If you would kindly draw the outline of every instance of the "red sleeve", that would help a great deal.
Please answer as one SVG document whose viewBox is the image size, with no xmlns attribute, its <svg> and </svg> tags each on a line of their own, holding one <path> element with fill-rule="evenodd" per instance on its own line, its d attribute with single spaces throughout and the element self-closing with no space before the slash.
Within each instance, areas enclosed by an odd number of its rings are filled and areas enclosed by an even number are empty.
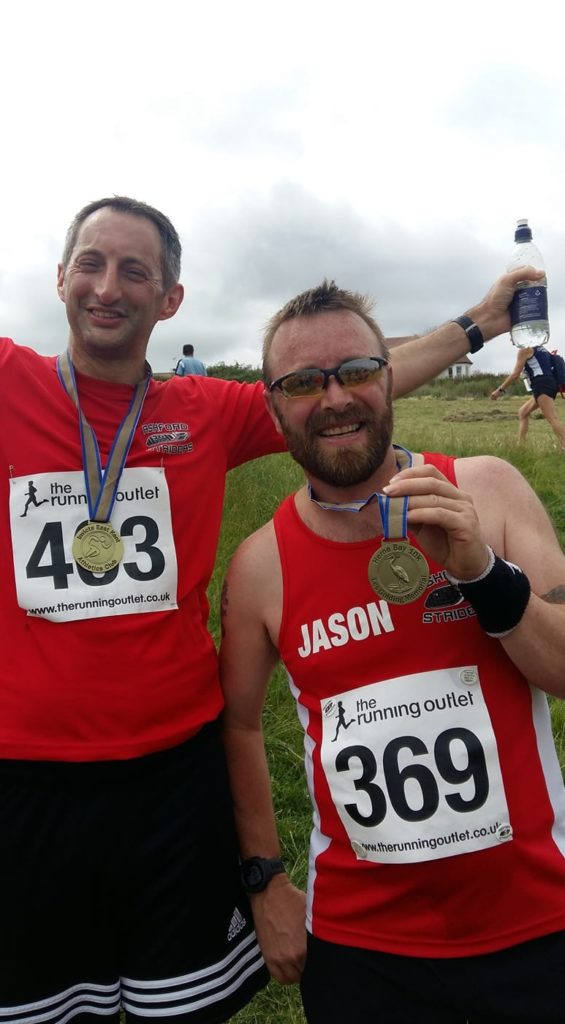
<svg viewBox="0 0 565 1024">
<path fill-rule="evenodd" d="M 221 421 L 226 448 L 228 470 L 247 461 L 269 454 L 286 451 L 286 444 L 276 430 L 266 407 L 263 394 L 264 386 L 262 382 L 251 384 L 228 381 L 208 377 L 199 379 L 206 382 L 206 390 L 216 403 Z"/>
</svg>

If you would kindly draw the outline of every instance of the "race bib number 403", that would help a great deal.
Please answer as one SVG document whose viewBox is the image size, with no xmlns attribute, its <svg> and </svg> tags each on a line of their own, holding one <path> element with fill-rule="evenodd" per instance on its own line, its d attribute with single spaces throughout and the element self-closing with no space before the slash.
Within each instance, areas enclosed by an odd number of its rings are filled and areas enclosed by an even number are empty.
<svg viewBox="0 0 565 1024">
<path fill-rule="evenodd" d="M 18 604 L 32 615 L 60 622 L 86 618 L 158 611 L 177 607 L 177 563 L 172 531 L 169 492 L 164 472 L 158 468 L 125 469 L 122 473 L 111 518 L 112 526 L 123 542 L 123 557 L 120 564 L 105 572 L 92 572 L 77 564 L 72 553 L 74 537 L 89 520 L 83 472 L 49 473 L 11 479 L 10 504 L 11 526 Z"/>
<path fill-rule="evenodd" d="M 512 833 L 494 733 L 475 665 L 399 677 L 351 690 L 321 701 L 323 732 L 321 758 L 333 801 L 357 857 L 371 862 L 408 863 L 459 855 L 484 849 L 511 840 Z"/>
</svg>

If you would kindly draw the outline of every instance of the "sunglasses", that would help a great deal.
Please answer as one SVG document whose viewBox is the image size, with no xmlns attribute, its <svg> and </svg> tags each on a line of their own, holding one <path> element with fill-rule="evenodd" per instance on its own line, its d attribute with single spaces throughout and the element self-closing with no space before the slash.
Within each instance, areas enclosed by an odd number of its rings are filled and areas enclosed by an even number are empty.
<svg viewBox="0 0 565 1024">
<path fill-rule="evenodd" d="M 383 357 L 361 357 L 363 358 L 350 359 L 331 369 L 307 368 L 288 373 L 276 379 L 269 384 L 269 390 L 279 389 L 285 398 L 313 397 L 321 395 L 328 386 L 330 377 L 334 377 L 343 388 L 353 388 L 376 381 L 381 375 L 383 370 L 388 364 L 388 360 Z"/>
</svg>

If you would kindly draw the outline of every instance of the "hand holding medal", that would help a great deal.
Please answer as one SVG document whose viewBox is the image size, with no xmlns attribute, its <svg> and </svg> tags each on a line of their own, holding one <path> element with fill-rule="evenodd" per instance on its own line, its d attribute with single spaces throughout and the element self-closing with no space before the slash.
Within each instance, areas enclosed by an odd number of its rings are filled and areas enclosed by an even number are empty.
<svg viewBox="0 0 565 1024">
<path fill-rule="evenodd" d="M 393 497 L 383 494 L 377 494 L 380 514 L 383 527 L 383 540 L 380 547 L 370 559 L 368 569 L 369 581 L 375 592 L 391 603 L 402 604 L 409 603 L 417 599 L 427 587 L 429 580 L 429 568 L 425 558 L 420 551 L 408 542 L 408 496 Z M 398 466 L 410 467 L 412 463 L 412 454 L 405 449 L 395 445 Z"/>
<path fill-rule="evenodd" d="M 390 603 L 403 604 L 417 600 L 429 584 L 429 567 L 423 553 L 408 541 L 408 525 L 427 555 L 453 576 L 461 580 L 478 578 L 487 566 L 489 554 L 481 533 L 477 515 L 471 498 L 455 486 L 434 466 L 427 464 L 418 456 L 418 465 L 414 467 L 412 453 L 395 443 L 394 447 L 399 471 L 382 490 L 386 493 L 375 492 L 367 498 L 338 503 L 317 500 L 308 484 L 309 498 L 326 511 L 359 512 L 377 497 L 383 529 L 382 545 L 371 557 L 368 568 L 369 581 L 375 592 Z"/>
<path fill-rule="evenodd" d="M 429 568 L 425 558 L 420 551 L 408 542 L 406 525 L 408 498 L 391 498 L 378 494 L 379 505 L 384 533 L 380 548 L 373 555 L 369 562 L 368 571 L 369 580 L 375 592 L 391 603 L 403 604 L 412 602 L 422 594 L 429 582 Z"/>
<path fill-rule="evenodd" d="M 488 550 L 482 535 L 477 514 L 470 496 L 456 487 L 434 466 L 426 464 L 417 467 L 403 468 L 383 489 L 387 499 L 406 502 L 406 519 L 412 533 L 417 536 L 419 546 L 451 575 L 461 580 L 477 578 L 488 565 Z"/>
</svg>

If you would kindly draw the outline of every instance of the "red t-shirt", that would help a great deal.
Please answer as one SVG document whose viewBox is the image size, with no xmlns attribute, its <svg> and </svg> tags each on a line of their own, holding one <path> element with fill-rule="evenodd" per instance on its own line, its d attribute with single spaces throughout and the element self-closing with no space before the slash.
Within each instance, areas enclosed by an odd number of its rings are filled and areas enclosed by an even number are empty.
<svg viewBox="0 0 565 1024">
<path fill-rule="evenodd" d="M 0 596 L 0 616 L 3 626 L 3 654 L 0 671 L 0 758 L 75 760 L 124 759 L 176 745 L 218 714 L 222 706 L 215 648 L 207 629 L 208 607 L 205 593 L 213 568 L 221 519 L 226 470 L 283 447 L 264 406 L 263 387 L 194 376 L 150 384 L 120 483 L 112 518 L 122 533 L 125 552 L 120 568 L 101 577 L 79 570 L 72 556 L 74 530 L 88 519 L 77 411 L 58 378 L 56 361 L 0 338 L 0 447 L 4 468 L 0 509 L 0 546 L 3 579 Z M 98 440 L 103 466 L 134 389 L 78 375 L 80 405 Z"/>
</svg>

